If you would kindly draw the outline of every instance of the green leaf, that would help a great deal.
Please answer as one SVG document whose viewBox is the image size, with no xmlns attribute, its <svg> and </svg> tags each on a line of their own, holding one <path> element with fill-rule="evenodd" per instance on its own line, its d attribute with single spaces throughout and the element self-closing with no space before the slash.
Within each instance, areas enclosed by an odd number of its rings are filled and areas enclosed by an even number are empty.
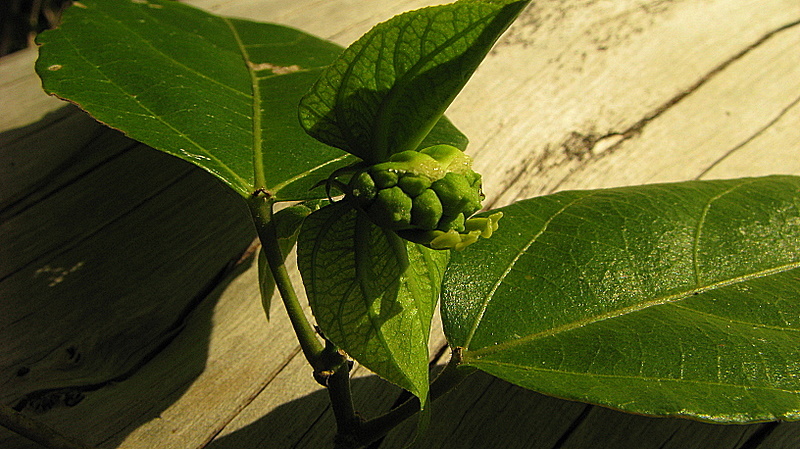
<svg viewBox="0 0 800 449">
<path fill-rule="evenodd" d="M 258 271 L 259 287 L 262 303 L 262 307 L 265 313 L 268 322 L 270 318 L 271 300 L 276 287 L 275 279 L 271 272 L 266 255 L 263 248 L 259 248 L 258 257 Z"/>
<path fill-rule="evenodd" d="M 60 27 L 39 35 L 40 51 L 37 69 L 46 91 L 75 103 L 97 119 L 137 140 L 199 166 L 215 175 L 244 197 L 263 187 L 276 201 L 325 197 L 324 189 L 309 190 L 319 181 L 325 179 L 336 169 L 355 162 L 355 158 L 309 137 L 298 124 L 297 107 L 301 97 L 322 72 L 342 51 L 337 45 L 284 26 L 216 16 L 174 1 L 156 0 L 138 1 L 84 0 L 66 10 Z M 446 137 L 458 140 L 464 136 L 451 130 Z"/>
<path fill-rule="evenodd" d="M 504 208 L 503 226 L 491 239 L 481 241 L 454 257 L 445 276 L 442 306 L 446 335 L 453 346 L 463 347 L 464 363 L 525 387 L 556 396 L 594 403 L 641 414 L 689 416 L 709 421 L 734 422 L 800 418 L 800 177 L 777 176 L 764 178 L 655 185 L 580 192 L 565 192 L 520 202 Z"/>
<path fill-rule="evenodd" d="M 425 8 L 405 13 L 376 26 L 347 49 L 326 71 L 301 102 L 300 113 L 302 124 L 309 133 L 321 141 L 355 155 L 372 164 L 385 161 L 393 153 L 416 149 L 459 92 L 500 35 L 511 23 L 528 2 L 519 0 L 462 0 L 452 4 Z"/>
<path fill-rule="evenodd" d="M 317 210 L 328 202 L 321 200 L 311 200 L 296 205 L 284 208 L 273 215 L 272 220 L 275 227 L 277 239 L 284 261 L 296 243 L 301 226 L 304 220 L 312 211 Z M 265 253 L 261 247 L 258 257 L 258 264 L 259 284 L 263 308 L 269 321 L 270 315 L 271 299 L 274 293 L 276 285 Z"/>
<path fill-rule="evenodd" d="M 303 224 L 298 241 L 298 263 L 314 316 L 324 335 L 360 363 L 385 379 L 413 393 L 425 404 L 428 388 L 428 341 L 432 316 L 439 294 L 442 275 L 448 259 L 448 252 L 432 250 L 401 239 L 393 232 L 374 225 L 364 214 L 346 202 L 340 202 L 325 207 L 311 214 Z"/>
<path fill-rule="evenodd" d="M 286 27 L 215 16 L 177 2 L 158 0 L 141 1 L 85 0 L 68 9 L 59 28 L 39 36 L 41 46 L 37 69 L 47 92 L 72 101 L 101 121 L 144 143 L 198 165 L 217 176 L 243 196 L 250 195 L 258 186 L 267 189 L 278 199 L 309 198 L 308 186 L 328 176 L 329 170 L 347 164 L 345 154 L 309 138 L 297 124 L 295 108 L 300 98 L 319 74 L 341 51 L 336 45 Z"/>
</svg>

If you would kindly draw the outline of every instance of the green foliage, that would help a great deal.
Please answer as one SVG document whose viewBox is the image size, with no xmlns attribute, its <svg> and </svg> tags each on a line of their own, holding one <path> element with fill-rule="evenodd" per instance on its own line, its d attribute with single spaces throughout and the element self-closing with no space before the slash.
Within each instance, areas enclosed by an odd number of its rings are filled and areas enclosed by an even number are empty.
<svg viewBox="0 0 800 449">
<path fill-rule="evenodd" d="M 445 260 L 418 245 L 403 242 L 394 231 L 408 239 L 438 249 L 463 248 L 496 229 L 499 216 L 466 225 L 467 218 L 480 208 L 481 192 L 480 176 L 471 170 L 471 159 L 453 145 L 438 145 L 419 148 L 500 34 L 507 28 L 527 2 L 502 0 L 486 1 L 463 0 L 456 3 L 405 13 L 377 26 L 351 46 L 326 69 L 300 104 L 300 120 L 310 135 L 362 158 L 369 167 L 353 176 L 349 191 L 353 201 L 319 210 L 308 218 L 298 242 L 298 263 L 314 314 L 326 337 L 373 371 L 417 395 L 424 402 L 427 391 L 427 334 L 430 323 L 424 305 L 408 306 L 439 290 L 437 271 L 413 271 Z M 424 338 L 419 337 L 417 327 L 402 327 L 409 313 L 427 318 Z M 433 192 L 443 212 L 431 218 L 435 203 L 417 196 L 427 190 Z M 407 259 L 418 251 L 432 260 L 407 266 Z M 416 278 L 424 293 L 406 293 L 403 287 Z M 414 360 L 411 364 L 398 355 L 403 352 Z M 429 229 L 420 226 L 426 220 L 436 224 Z M 437 296 L 427 299 L 434 306 Z"/>
<path fill-rule="evenodd" d="M 709 421 L 736 422 L 799 418 L 800 314 L 800 178 L 783 176 L 738 180 L 677 183 L 580 192 L 565 192 L 524 201 L 504 208 L 504 225 L 494 238 L 476 243 L 469 251 L 455 255 L 445 277 L 442 311 L 446 333 L 452 345 L 463 347 L 463 362 L 525 387 L 561 397 L 602 404 L 636 413 L 689 416 Z"/>
<path fill-rule="evenodd" d="M 426 8 L 402 14 L 376 26 L 348 48 L 324 73 L 301 102 L 300 115 L 303 126 L 311 135 L 328 144 L 354 154 L 370 164 L 384 162 L 394 153 L 418 149 L 426 136 L 467 81 L 499 36 L 511 23 L 528 2 L 521 0 L 462 0 L 451 4 Z"/>
<path fill-rule="evenodd" d="M 299 267 L 315 319 L 328 342 L 389 381 L 415 394 L 424 406 L 429 394 L 427 340 L 439 292 L 448 343 L 460 349 L 461 362 L 537 391 L 644 414 L 689 416 L 723 423 L 800 417 L 800 178 L 787 176 L 725 181 L 694 182 L 553 194 L 470 217 L 481 206 L 481 181 L 462 152 L 468 141 L 442 114 L 498 38 L 528 2 L 516 0 L 465 0 L 403 14 L 377 26 L 342 53 L 335 45 L 290 28 L 216 16 L 170 1 L 83 0 L 68 10 L 60 29 L 43 33 L 37 70 L 47 91 L 74 102 L 100 120 L 153 147 L 205 168 L 247 198 L 274 271 L 297 238 Z M 347 366 L 336 351 L 329 366 L 284 272 L 276 278 L 303 349 L 318 375 Z M 319 198 L 326 193 L 311 187 L 327 180 L 349 196 L 315 211 L 302 205 L 271 215 L 274 201 Z M 260 256 L 259 275 L 266 310 L 275 285 L 266 258 Z M 491 234 L 450 259 L 448 248 L 461 249 Z M 352 174 L 345 184 L 336 177 Z"/>
<path fill-rule="evenodd" d="M 204 168 L 245 197 L 262 188 L 277 200 L 320 198 L 326 193 L 310 189 L 336 169 L 354 162 L 353 158 L 308 136 L 297 122 L 297 104 L 323 69 L 342 52 L 339 46 L 289 27 L 216 16 L 174 1 L 158 0 L 143 2 L 107 0 L 85 0 L 68 9 L 59 28 L 42 33 L 37 40 L 41 45 L 37 69 L 47 92 L 72 101 L 100 121 L 148 145 Z M 444 119 L 432 138 L 437 143 L 451 143 L 463 148 L 467 139 Z"/>
<path fill-rule="evenodd" d="M 309 216 L 304 224 L 298 240 L 298 263 L 314 315 L 325 337 L 333 341 L 355 359 L 384 378 L 412 392 L 424 402 L 428 392 L 428 341 L 431 320 L 440 291 L 441 280 L 448 258 L 447 252 L 433 250 L 401 239 L 392 231 L 375 225 L 359 210 L 343 201 L 325 207 Z"/>
<path fill-rule="evenodd" d="M 435 249 L 463 249 L 477 240 L 479 236 L 489 237 L 497 227 L 497 218 L 488 223 L 486 219 L 469 219 L 472 215 L 480 209 L 483 198 L 481 176 L 473 171 L 471 158 L 455 147 L 448 145 L 436 145 L 417 151 L 410 150 L 392 154 L 387 161 L 367 167 L 353 176 L 346 190 L 349 198 L 378 225 L 396 231 L 402 237 Z"/>
</svg>

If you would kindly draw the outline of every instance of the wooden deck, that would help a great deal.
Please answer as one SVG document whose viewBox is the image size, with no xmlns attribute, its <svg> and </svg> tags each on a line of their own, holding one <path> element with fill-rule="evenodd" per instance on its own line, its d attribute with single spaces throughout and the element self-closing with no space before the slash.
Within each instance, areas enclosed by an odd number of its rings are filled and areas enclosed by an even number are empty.
<svg viewBox="0 0 800 449">
<path fill-rule="evenodd" d="M 34 49 L 0 59 L 0 399 L 86 443 L 101 448 L 330 448 L 335 426 L 324 393 L 313 380 L 278 300 L 267 323 L 259 301 L 252 244 L 254 235 L 244 205 L 209 175 L 106 129 L 75 108 L 43 95 L 33 71 Z M 800 175 L 800 2 L 796 0 L 654 0 L 580 1 L 543 0 L 531 5 L 503 38 L 447 114 L 472 139 L 469 149 L 486 181 L 489 206 L 560 190 L 784 173 Z M 800 422 L 721 426 L 679 419 L 648 418 L 551 398 L 478 374 L 433 406 L 433 425 L 419 446 L 427 448 L 634 449 L 792 449 L 800 448 Z M 291 25 L 346 46 L 377 22 L 403 11 L 437 3 L 429 0 L 363 1 L 341 0 L 191 0 L 193 4 L 217 13 Z M 359 368 L 353 381 L 358 409 L 370 416 L 388 408 L 400 393 Z M 414 427 L 408 424 L 389 435 L 382 448 L 402 448 L 408 443 Z M 10 449 L 41 447 L 0 428 L 0 447 Z M 439 331 L 431 343 L 435 353 L 446 345 Z"/>
</svg>

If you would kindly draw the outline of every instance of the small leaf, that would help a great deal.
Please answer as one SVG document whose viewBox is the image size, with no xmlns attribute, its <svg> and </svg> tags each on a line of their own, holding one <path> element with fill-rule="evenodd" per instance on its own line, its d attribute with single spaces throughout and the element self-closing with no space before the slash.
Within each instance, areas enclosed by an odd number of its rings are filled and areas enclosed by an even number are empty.
<svg viewBox="0 0 800 449">
<path fill-rule="evenodd" d="M 500 35 L 511 23 L 528 2 L 519 0 L 462 0 L 452 4 L 425 8 L 405 13 L 376 26 L 347 49 L 325 72 L 301 102 L 300 113 L 302 124 L 311 135 L 328 144 L 340 148 L 373 164 L 385 161 L 392 154 L 417 148 L 459 92 Z"/>
<path fill-rule="evenodd" d="M 346 202 L 338 202 L 311 214 L 304 223 L 298 242 L 298 263 L 314 316 L 324 335 L 360 363 L 385 379 L 413 393 L 425 404 L 428 388 L 428 341 L 432 316 L 439 294 L 442 275 L 448 259 L 447 251 L 436 251 L 402 240 L 393 232 L 374 225 L 364 214 Z"/>
<path fill-rule="evenodd" d="M 285 208 L 274 214 L 272 221 L 275 227 L 277 239 L 284 261 L 295 244 L 303 221 L 312 211 L 317 210 L 328 202 L 316 199 Z M 274 293 L 276 285 L 263 247 L 259 250 L 258 263 L 259 284 L 263 308 L 269 321 L 270 315 L 271 299 Z"/>
<path fill-rule="evenodd" d="M 442 306 L 446 334 L 451 345 L 463 347 L 464 363 L 525 387 L 556 396 L 605 405 L 631 412 L 655 415 L 679 415 L 720 422 L 742 422 L 781 419 L 800 420 L 800 178 L 787 176 L 737 180 L 692 182 L 580 192 L 565 192 L 524 201 L 501 209 L 505 215 L 503 225 L 492 239 L 481 241 L 463 253 L 455 254 L 445 277 Z"/>
<path fill-rule="evenodd" d="M 271 300 L 276 286 L 275 279 L 270 269 L 266 255 L 262 246 L 259 250 L 258 257 L 258 272 L 260 295 L 261 295 L 262 307 L 266 315 L 268 322 L 270 318 Z"/>
</svg>

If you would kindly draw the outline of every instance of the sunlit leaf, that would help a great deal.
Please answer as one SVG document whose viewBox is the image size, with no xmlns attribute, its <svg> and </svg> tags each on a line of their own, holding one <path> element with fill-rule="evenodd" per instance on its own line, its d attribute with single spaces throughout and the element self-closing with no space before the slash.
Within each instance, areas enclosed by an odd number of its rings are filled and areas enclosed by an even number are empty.
<svg viewBox="0 0 800 449">
<path fill-rule="evenodd" d="M 445 278 L 442 316 L 450 344 L 463 347 L 464 362 L 509 381 L 551 395 L 606 405 L 635 413 L 689 416 L 705 420 L 727 422 L 800 418 L 800 178 L 785 176 L 738 180 L 693 182 L 554 194 L 505 206 L 502 226 L 494 236 L 454 256 Z"/>
<path fill-rule="evenodd" d="M 337 45 L 284 26 L 216 16 L 177 2 L 162 0 L 134 1 L 104 0 L 83 0 L 67 10 L 58 29 L 45 32 L 37 39 L 41 45 L 37 69 L 46 91 L 75 103 L 100 121 L 144 143 L 195 164 L 214 174 L 243 196 L 248 196 L 257 188 L 263 188 L 278 200 L 316 198 L 325 196 L 324 189 L 308 190 L 335 169 L 356 161 L 353 157 L 309 137 L 298 124 L 297 107 L 301 97 L 322 72 L 342 51 Z M 464 137 L 457 132 L 447 134 L 457 140 Z"/>
<path fill-rule="evenodd" d="M 425 8 L 405 13 L 376 26 L 347 49 L 324 73 L 301 103 L 300 114 L 303 125 L 309 133 L 322 141 L 356 155 L 372 164 L 384 161 L 393 153 L 416 149 L 462 88 L 497 39 L 528 2 L 520 0 L 462 0 L 452 4 Z"/>
</svg>

